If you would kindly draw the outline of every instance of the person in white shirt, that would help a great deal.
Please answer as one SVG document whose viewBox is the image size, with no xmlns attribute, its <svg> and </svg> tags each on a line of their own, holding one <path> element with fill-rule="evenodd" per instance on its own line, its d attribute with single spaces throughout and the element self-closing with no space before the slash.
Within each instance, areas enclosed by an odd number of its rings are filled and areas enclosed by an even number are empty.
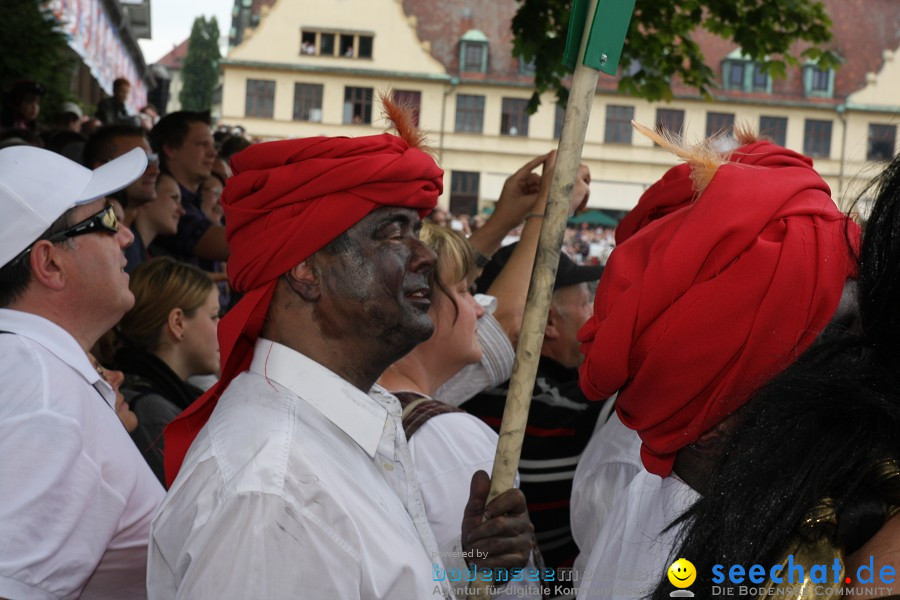
<svg viewBox="0 0 900 600">
<path fill-rule="evenodd" d="M 164 494 L 116 415 L 116 393 L 89 361 L 87 350 L 133 305 L 123 251 L 133 238 L 127 228 L 120 226 L 105 196 L 128 185 L 142 174 L 147 163 L 146 153 L 138 148 L 92 171 L 53 153 L 32 147 L 11 147 L 0 152 L 0 332 L 0 499 L 0 597 L 13 599 L 82 598 L 145 598 L 146 552 L 150 521 Z"/>
<path fill-rule="evenodd" d="M 425 222 L 420 237 L 438 256 L 432 287 L 432 304 L 429 313 L 435 326 L 434 334 L 388 368 L 379 380 L 380 384 L 397 396 L 403 408 L 402 420 L 425 505 L 426 516 L 443 556 L 451 556 L 462 551 L 459 524 L 463 517 L 468 497 L 468 483 L 477 470 L 491 471 L 498 440 L 497 434 L 479 419 L 455 407 L 434 399 L 435 391 L 467 365 L 479 363 L 483 353 L 476 331 L 478 322 L 485 317 L 485 311 L 471 293 L 477 271 L 475 254 L 469 242 L 459 232 Z M 497 583 L 504 597 L 540 597 L 539 586 L 535 578 L 513 584 Z M 524 561 L 516 567 L 527 567 Z"/>
<path fill-rule="evenodd" d="M 232 158 L 234 172 L 221 199 L 229 229 L 231 283 L 245 296 L 220 322 L 222 376 L 218 384 L 170 425 L 166 432 L 166 471 L 172 486 L 152 525 L 148 585 L 150 598 L 411 598 L 452 597 L 439 551 L 428 524 L 401 422 L 399 401 L 373 384 L 388 366 L 431 334 L 429 276 L 434 266 L 434 253 L 417 239 L 421 215 L 433 208 L 441 189 L 442 172 L 429 156 L 399 137 L 387 134 L 357 138 L 310 138 L 255 145 Z M 521 493 L 513 489 L 484 506 L 490 481 L 484 472 L 476 475 L 460 529 L 463 550 L 478 551 L 483 568 L 519 564 L 530 550 L 531 531 Z"/>
<path fill-rule="evenodd" d="M 676 557 L 672 554 L 681 524 L 668 528 L 707 491 L 713 467 L 723 450 L 723 439 L 754 392 L 786 367 L 813 343 L 839 309 L 847 281 L 856 271 L 850 242 L 859 235 L 859 228 L 840 211 L 810 159 L 739 130 L 737 148 L 722 152 L 719 138 L 694 147 L 683 147 L 646 129 L 649 137 L 688 162 L 672 168 L 643 194 L 634 210 L 617 226 L 615 246 L 596 293 L 594 314 L 578 333 L 586 357 L 580 368 L 580 385 L 588 399 L 603 400 L 617 393 L 615 404 L 618 420 L 633 433 L 629 434 L 613 420 L 600 432 L 613 434 L 593 446 L 572 496 L 598 504 L 572 505 L 585 531 L 596 532 L 584 565 L 578 599 L 598 600 L 648 597 Z M 639 435 L 640 471 L 633 463 Z"/>
</svg>

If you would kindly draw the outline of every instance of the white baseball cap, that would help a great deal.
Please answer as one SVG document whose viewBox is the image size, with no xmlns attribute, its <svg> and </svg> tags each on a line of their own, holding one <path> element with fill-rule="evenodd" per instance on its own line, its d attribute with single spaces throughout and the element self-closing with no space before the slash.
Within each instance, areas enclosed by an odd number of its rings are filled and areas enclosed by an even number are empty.
<svg viewBox="0 0 900 600">
<path fill-rule="evenodd" d="M 148 159 L 144 149 L 136 148 L 92 171 L 56 153 L 30 146 L 16 146 L 0 150 L 0 258 L 0 267 L 5 265 L 39 238 L 60 216 L 73 207 L 93 201 L 126 187 L 142 175 L 146 168 Z"/>
</svg>

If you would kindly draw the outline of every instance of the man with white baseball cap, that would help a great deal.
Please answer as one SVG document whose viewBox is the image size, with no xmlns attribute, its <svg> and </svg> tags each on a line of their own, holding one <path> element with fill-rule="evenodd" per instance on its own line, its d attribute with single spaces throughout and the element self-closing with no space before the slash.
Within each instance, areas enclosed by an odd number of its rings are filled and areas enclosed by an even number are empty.
<svg viewBox="0 0 900 600">
<path fill-rule="evenodd" d="M 133 305 L 123 251 L 134 237 L 126 227 L 120 227 L 105 196 L 130 184 L 145 171 L 147 152 L 137 148 L 93 171 L 52 152 L 24 146 L 0 149 L 0 369 L 0 598 L 145 598 L 146 551 L 150 521 L 164 493 L 115 414 L 115 393 L 89 361 L 86 352 Z"/>
</svg>

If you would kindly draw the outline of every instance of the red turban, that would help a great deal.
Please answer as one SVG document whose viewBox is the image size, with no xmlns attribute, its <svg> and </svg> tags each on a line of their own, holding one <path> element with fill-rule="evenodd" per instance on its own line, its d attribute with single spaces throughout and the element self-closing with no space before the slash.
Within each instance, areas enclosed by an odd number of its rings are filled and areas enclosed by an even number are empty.
<svg viewBox="0 0 900 600">
<path fill-rule="evenodd" d="M 855 274 L 851 246 L 858 246 L 860 229 L 840 212 L 830 197 L 830 190 L 806 157 L 766 142 L 754 142 L 735 151 L 698 197 L 693 190 L 688 165 L 676 166 L 648 190 L 617 229 L 617 246 L 611 255 L 596 293 L 594 315 L 578 333 L 586 359 L 580 369 L 580 384 L 587 397 L 600 401 L 619 391 L 615 407 L 624 424 L 637 431 L 642 440 L 641 458 L 647 470 L 661 476 L 670 475 L 676 451 L 696 441 L 701 435 L 745 403 L 759 386 L 781 371 L 812 343 L 836 311 L 846 279 Z"/>
<path fill-rule="evenodd" d="M 219 397 L 234 377 L 248 368 L 279 277 L 333 240 L 375 209 L 384 206 L 399 206 L 417 209 L 423 217 L 435 206 L 442 189 L 442 171 L 430 156 L 394 135 L 384 134 L 357 138 L 318 137 L 258 144 L 236 155 L 231 162 L 234 175 L 228 180 L 222 199 L 227 224 L 226 233 L 231 252 L 228 264 L 228 275 L 234 289 L 245 294 L 240 301 L 220 322 L 218 333 L 223 368 L 219 382 L 173 421 L 165 430 L 165 463 L 167 484 L 171 485 L 192 442 L 211 414 Z"/>
</svg>

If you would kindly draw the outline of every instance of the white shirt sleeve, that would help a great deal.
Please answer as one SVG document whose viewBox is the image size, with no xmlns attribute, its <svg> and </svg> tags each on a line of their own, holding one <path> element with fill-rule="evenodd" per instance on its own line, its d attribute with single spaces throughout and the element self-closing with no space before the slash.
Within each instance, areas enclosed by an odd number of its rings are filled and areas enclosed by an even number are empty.
<svg viewBox="0 0 900 600">
<path fill-rule="evenodd" d="M 616 502 L 622 502 L 627 487 L 643 470 L 640 458 L 640 439 L 636 433 L 623 425 L 614 411 L 605 423 L 599 422 L 578 463 L 573 481 L 570 509 L 570 524 L 574 539 L 580 552 L 574 564 L 575 571 L 582 574 L 601 528 L 606 522 Z"/>
<path fill-rule="evenodd" d="M 164 560 L 155 544 L 151 542 L 150 555 L 152 580 L 148 580 L 150 599 L 265 598 L 271 600 L 338 598 L 352 600 L 368 596 L 361 588 L 360 549 L 337 537 L 329 526 L 304 508 L 290 505 L 278 496 L 257 492 L 231 494 L 203 526 L 190 536 L 170 567 L 172 579 L 164 582 L 160 577 L 161 571 L 152 564 Z M 299 556 L 296 548 L 307 549 Z"/>
<path fill-rule="evenodd" d="M 103 482 L 98 465 L 83 452 L 82 432 L 77 421 L 49 412 L 34 412 L 15 419 L 0 419 L 0 565 L 0 598 L 76 598 L 99 563 L 115 533 L 116 520 L 108 518 L 106 511 L 123 510 L 127 501 Z"/>
<path fill-rule="evenodd" d="M 449 552 L 458 547 L 464 510 L 468 500 L 470 483 L 473 474 L 480 469 L 491 473 L 497 442 L 497 434 L 478 419 L 466 413 L 448 413 L 431 418 L 413 435 L 408 444 L 415 464 L 415 472 L 423 498 L 428 519 L 441 552 Z"/>
</svg>

